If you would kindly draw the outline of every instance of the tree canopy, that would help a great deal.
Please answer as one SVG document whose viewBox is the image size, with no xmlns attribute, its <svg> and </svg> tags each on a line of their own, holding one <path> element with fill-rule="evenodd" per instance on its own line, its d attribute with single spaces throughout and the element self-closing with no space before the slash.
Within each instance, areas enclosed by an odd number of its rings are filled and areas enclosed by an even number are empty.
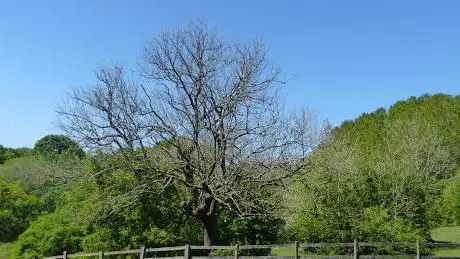
<svg viewBox="0 0 460 259">
<path fill-rule="evenodd" d="M 48 135 L 38 140 L 35 144 L 34 150 L 40 154 L 46 156 L 53 156 L 60 155 L 65 153 L 74 155 L 80 157 L 84 156 L 84 151 L 80 148 L 78 144 L 65 135 Z"/>
<path fill-rule="evenodd" d="M 460 98 L 446 95 L 425 96 L 395 103 L 389 110 L 379 109 L 372 113 L 362 115 L 353 121 L 345 122 L 339 127 L 333 130 L 331 137 L 310 156 L 311 167 L 302 175 L 294 185 L 298 196 L 294 201 L 301 206 L 294 208 L 293 228 L 301 229 L 298 235 L 309 241 L 343 241 L 355 239 L 377 241 L 412 240 L 417 238 L 428 239 L 433 222 L 440 222 L 442 218 L 431 213 L 433 207 L 442 202 L 438 201 L 440 194 L 444 192 L 445 199 L 450 200 L 458 185 L 454 183 L 455 169 L 459 167 L 458 152 L 460 116 Z M 451 201 L 453 212 L 458 202 Z M 448 181 L 447 190 L 443 191 Z"/>
</svg>

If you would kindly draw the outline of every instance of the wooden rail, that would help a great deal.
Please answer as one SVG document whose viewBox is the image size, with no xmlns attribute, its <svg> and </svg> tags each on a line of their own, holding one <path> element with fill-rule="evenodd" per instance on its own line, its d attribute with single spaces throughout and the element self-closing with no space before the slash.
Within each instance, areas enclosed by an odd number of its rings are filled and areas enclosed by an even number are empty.
<svg viewBox="0 0 460 259">
<path fill-rule="evenodd" d="M 189 245 L 173 247 L 150 248 L 146 248 L 118 251 L 101 251 L 94 253 L 84 253 L 68 254 L 65 250 L 62 255 L 47 257 L 44 259 L 64 259 L 78 257 L 95 257 L 102 259 L 106 256 L 117 255 L 138 254 L 140 259 L 147 259 L 147 253 L 158 252 L 162 252 L 183 251 L 183 256 L 163 257 L 164 258 L 178 258 L 191 259 L 192 257 L 192 250 L 234 250 L 234 256 L 229 256 L 213 257 L 216 258 L 246 258 L 246 256 L 240 256 L 239 252 L 243 250 L 263 249 L 267 249 L 289 247 L 294 248 L 295 256 L 253 256 L 250 258 L 291 258 L 300 259 L 299 248 L 329 248 L 333 247 L 338 248 L 353 248 L 353 256 L 339 256 L 342 258 L 349 258 L 358 259 L 359 255 L 359 248 L 370 247 L 408 247 L 415 248 L 416 252 L 416 258 L 421 259 L 420 249 L 424 247 L 429 248 L 460 248 L 460 243 L 429 243 L 409 242 L 393 242 L 389 243 L 379 242 L 359 242 L 356 240 L 352 243 L 311 243 L 301 244 L 297 242 L 293 244 L 250 245 L 222 246 L 191 246 Z M 363 257 L 361 258 L 377 257 L 379 256 L 360 255 Z M 195 259 L 211 257 L 200 257 L 193 257 Z M 334 258 L 334 256 L 326 256 L 329 258 Z M 460 259 L 460 254 L 458 256 Z"/>
</svg>

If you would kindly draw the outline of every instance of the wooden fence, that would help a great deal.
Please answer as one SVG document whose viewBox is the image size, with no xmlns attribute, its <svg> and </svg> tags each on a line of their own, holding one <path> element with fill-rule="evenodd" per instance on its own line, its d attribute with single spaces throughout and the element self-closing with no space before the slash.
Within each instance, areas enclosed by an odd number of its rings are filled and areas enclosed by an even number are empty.
<svg viewBox="0 0 460 259">
<path fill-rule="evenodd" d="M 357 242 L 356 240 L 352 243 L 313 243 L 301 244 L 297 242 L 293 244 L 252 245 L 220 246 L 192 246 L 188 245 L 173 247 L 149 248 L 144 248 L 120 251 L 102 251 L 95 253 L 85 253 L 67 254 L 65 250 L 62 255 L 47 257 L 44 259 L 61 259 L 86 257 L 102 259 L 118 255 L 134 255 L 141 259 L 155 258 L 146 256 L 148 253 L 167 252 L 175 252 L 182 251 L 180 256 L 161 257 L 171 259 L 224 259 L 273 258 L 295 259 L 306 258 L 348 258 L 352 259 L 377 258 L 396 258 L 396 256 L 386 255 L 364 255 L 360 254 L 360 248 L 382 248 L 389 247 L 410 248 L 414 249 L 415 254 L 411 255 L 400 255 L 397 257 L 406 258 L 415 257 L 416 259 L 427 258 L 441 258 L 434 256 L 421 256 L 421 250 L 424 248 L 460 248 L 460 243 L 425 243 L 413 242 L 415 243 L 405 242 L 382 243 L 376 242 Z M 301 255 L 298 249 L 311 249 L 314 248 L 347 248 L 353 251 L 353 255 L 345 255 L 325 256 L 315 255 L 309 256 Z M 292 256 L 242 256 L 240 253 L 245 250 L 266 249 L 272 249 L 275 248 L 292 248 L 294 252 Z M 228 250 L 232 251 L 233 256 L 193 256 L 192 250 Z M 460 255 L 449 257 L 450 258 L 460 258 Z"/>
</svg>

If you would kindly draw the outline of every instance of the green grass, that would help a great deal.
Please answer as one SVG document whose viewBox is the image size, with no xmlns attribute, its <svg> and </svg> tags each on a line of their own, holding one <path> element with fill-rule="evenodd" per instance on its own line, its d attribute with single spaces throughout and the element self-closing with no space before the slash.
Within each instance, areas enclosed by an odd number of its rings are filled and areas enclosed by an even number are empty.
<svg viewBox="0 0 460 259">
<path fill-rule="evenodd" d="M 450 226 L 448 227 L 442 227 L 434 229 L 431 234 L 434 240 L 440 242 L 445 242 L 460 243 L 460 226 Z M 281 247 L 279 248 L 273 248 L 271 252 L 272 255 L 281 256 L 294 256 L 295 252 L 294 248 L 290 247 Z M 460 248 L 454 249 L 442 249 L 444 248 L 433 251 L 435 255 L 440 256 L 460 256 Z"/>
<path fill-rule="evenodd" d="M 13 243 L 0 243 L 0 258 L 3 259 L 8 258 L 9 255 L 11 250 L 12 244 Z"/>
<path fill-rule="evenodd" d="M 279 247 L 275 248 L 272 248 L 271 251 L 271 255 L 278 256 L 295 256 L 295 248 L 293 247 Z"/>
<path fill-rule="evenodd" d="M 442 227 L 434 229 L 431 234 L 433 239 L 436 241 L 445 242 L 460 243 L 460 226 L 450 226 L 448 227 Z M 436 255 L 441 256 L 460 256 L 460 248 L 456 248 L 458 249 L 439 249 L 435 251 L 434 251 Z"/>
</svg>

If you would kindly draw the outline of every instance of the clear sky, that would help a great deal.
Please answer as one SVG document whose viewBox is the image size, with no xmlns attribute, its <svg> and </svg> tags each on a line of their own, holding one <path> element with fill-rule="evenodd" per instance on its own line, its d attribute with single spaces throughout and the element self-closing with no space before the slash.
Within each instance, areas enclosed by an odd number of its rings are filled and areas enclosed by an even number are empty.
<svg viewBox="0 0 460 259">
<path fill-rule="evenodd" d="M 460 94 L 460 1 L 387 0 L 383 1 L 324 0 L 308 1 L 256 1 L 250 0 L 214 1 L 174 1 L 50 0 L 34 1 L 14 0 L 0 0 L 0 144 L 13 147 L 32 146 L 36 140 L 47 134 L 57 133 L 55 108 L 72 88 L 94 82 L 94 71 L 100 65 L 117 63 L 133 70 L 141 50 L 155 33 L 165 29 L 182 27 L 199 18 L 203 18 L 225 38 L 243 42 L 260 36 L 269 47 L 269 57 L 279 65 L 287 76 L 293 76 L 286 89 L 284 100 L 288 107 L 308 106 L 336 124 L 381 107 L 387 107 L 398 100 L 427 93 L 439 93 Z"/>
</svg>

